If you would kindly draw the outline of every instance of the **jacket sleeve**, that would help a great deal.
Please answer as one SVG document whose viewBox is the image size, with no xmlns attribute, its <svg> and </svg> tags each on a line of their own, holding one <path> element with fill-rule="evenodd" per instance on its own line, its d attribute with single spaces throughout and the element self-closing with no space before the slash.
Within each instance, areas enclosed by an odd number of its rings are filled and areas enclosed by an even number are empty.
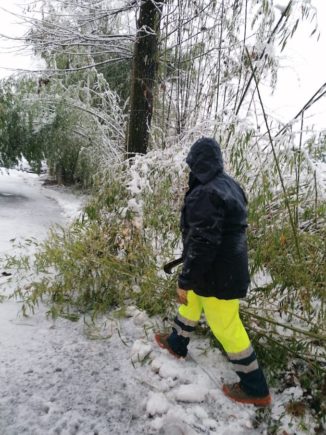
<svg viewBox="0 0 326 435">
<path fill-rule="evenodd" d="M 225 213 L 225 207 L 223 202 L 215 192 L 210 192 L 203 189 L 200 189 L 187 197 L 186 204 L 186 217 L 189 228 L 186 241 L 184 239 L 184 250 L 183 254 L 184 260 L 182 272 L 179 276 L 178 284 L 180 288 L 187 290 L 193 289 L 196 283 L 200 283 L 201 277 L 213 262 L 217 251 L 222 239 L 222 231 Z"/>
</svg>

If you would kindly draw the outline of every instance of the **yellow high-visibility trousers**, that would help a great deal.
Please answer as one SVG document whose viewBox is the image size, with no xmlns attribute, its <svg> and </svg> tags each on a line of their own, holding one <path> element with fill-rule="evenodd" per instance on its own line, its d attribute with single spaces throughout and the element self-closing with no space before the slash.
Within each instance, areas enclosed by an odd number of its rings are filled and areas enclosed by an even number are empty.
<svg viewBox="0 0 326 435">
<path fill-rule="evenodd" d="M 231 300 L 224 300 L 213 297 L 203 297 L 196 294 L 192 291 L 187 291 L 187 305 L 180 306 L 172 328 L 172 332 L 167 340 L 168 344 L 173 351 L 177 354 L 184 357 L 187 355 L 189 340 L 203 311 L 206 317 L 207 322 L 215 337 L 222 345 L 233 368 L 239 377 L 241 388 L 249 394 L 256 397 L 264 397 L 269 394 L 268 386 L 263 372 L 259 366 L 256 355 L 246 331 L 239 316 L 239 300 L 235 299 Z"/>
<path fill-rule="evenodd" d="M 239 299 L 228 300 L 224 300 L 213 297 L 203 297 L 196 294 L 191 290 L 187 292 L 187 305 L 181 305 L 178 311 L 179 313 L 178 318 L 184 323 L 190 326 L 193 322 L 194 326 L 199 320 L 203 310 L 208 324 L 217 340 L 221 343 L 225 351 L 229 354 L 242 352 L 251 346 L 250 340 L 241 320 L 239 316 Z"/>
</svg>

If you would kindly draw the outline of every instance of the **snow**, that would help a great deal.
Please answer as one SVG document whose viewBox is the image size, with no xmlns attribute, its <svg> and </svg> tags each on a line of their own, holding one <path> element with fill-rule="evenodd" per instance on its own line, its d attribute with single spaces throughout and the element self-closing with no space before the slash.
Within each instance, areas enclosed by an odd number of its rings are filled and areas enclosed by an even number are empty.
<svg viewBox="0 0 326 435">
<path fill-rule="evenodd" d="M 204 402 L 208 393 L 208 389 L 196 384 L 189 384 L 185 385 L 182 385 L 178 387 L 179 388 L 175 390 L 174 395 L 175 399 L 178 401 L 193 403 L 200 402 Z"/>
<path fill-rule="evenodd" d="M 111 312 L 94 322 L 84 318 L 75 323 L 65 319 L 50 320 L 46 316 L 47 307 L 41 304 L 35 315 L 24 319 L 19 313 L 20 302 L 6 299 L 0 305 L 0 435 L 45 435 L 146 434 L 191 435 L 199 434 L 216 435 L 252 435 L 269 433 L 263 423 L 258 429 L 253 424 L 259 411 L 252 406 L 240 405 L 226 399 L 221 390 L 222 383 L 237 380 L 229 364 L 219 350 L 211 348 L 208 338 L 196 337 L 190 342 L 190 356 L 183 360 L 177 360 L 166 351 L 159 348 L 153 340 L 154 333 L 159 327 L 161 319 L 151 318 L 134 306 L 127 307 L 125 317 L 121 318 L 121 311 Z M 79 210 L 82 200 L 63 189 L 43 187 L 41 178 L 35 175 L 11 170 L 9 175 L 3 172 L 0 176 L 0 257 L 5 253 L 15 252 L 9 239 L 34 237 L 40 240 L 46 236 L 49 226 L 55 223 L 65 224 Z M 289 400 L 299 400 L 302 396 L 302 390 L 297 386 L 278 394 L 272 390 L 274 401 L 269 417 L 280 422 L 280 428 L 290 434 L 303 434 L 299 426 L 283 411 Z M 6 295 L 12 290 L 8 278 L 0 274 L 0 294 Z"/>
<path fill-rule="evenodd" d="M 152 350 L 152 346 L 148 343 L 147 343 L 142 340 L 136 340 L 132 348 L 131 353 L 131 357 L 132 361 L 137 362 L 141 362 L 149 355 Z"/>
<path fill-rule="evenodd" d="M 164 394 L 160 393 L 149 393 L 149 398 L 146 405 L 146 409 L 147 415 L 152 417 L 153 416 L 157 414 L 164 414 L 168 411 L 169 407 L 169 403 L 167 399 Z"/>
</svg>

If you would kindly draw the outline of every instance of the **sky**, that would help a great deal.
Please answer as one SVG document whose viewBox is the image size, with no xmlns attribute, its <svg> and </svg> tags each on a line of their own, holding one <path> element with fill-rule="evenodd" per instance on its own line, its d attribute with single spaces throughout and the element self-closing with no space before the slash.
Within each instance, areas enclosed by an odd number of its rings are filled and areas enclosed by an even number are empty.
<svg viewBox="0 0 326 435">
<path fill-rule="evenodd" d="M 305 103 L 326 80 L 326 69 L 324 59 L 322 54 L 326 52 L 326 29 L 324 25 L 326 21 L 326 0 L 302 0 L 312 4 L 317 10 L 320 35 L 319 42 L 315 37 L 309 37 L 312 30 L 312 24 L 304 22 L 296 33 L 293 39 L 289 41 L 285 51 L 281 53 L 280 67 L 277 88 L 273 95 L 269 91 L 265 92 L 264 99 L 269 110 L 279 121 L 286 122 L 293 118 Z M 5 41 L 0 38 L 0 79 L 14 72 L 9 68 L 28 69 L 41 69 L 41 61 L 31 57 L 31 50 L 20 46 L 16 47 L 13 41 Z M 0 34 L 11 36 L 21 36 L 27 31 L 20 19 L 0 9 Z M 322 128 L 326 127 L 325 117 L 326 109 L 326 97 L 307 112 L 309 122 L 318 124 Z M 0 7 L 15 12 L 21 10 L 22 5 L 28 4 L 32 0 L 0 0 Z M 274 4 L 282 6 L 287 4 L 289 0 L 275 0 Z"/>
<path fill-rule="evenodd" d="M 40 61 L 32 57 L 32 50 L 24 47 L 22 43 L 10 40 L 6 40 L 0 36 L 0 79 L 8 76 L 15 71 L 9 68 L 28 69 L 39 68 L 40 64 Z M 19 13 L 22 9 L 23 6 L 29 2 L 29 0 L 0 0 L 0 35 L 3 35 L 11 37 L 22 37 L 28 29 L 19 18 L 3 10 L 5 9 L 11 12 Z"/>
<path fill-rule="evenodd" d="M 324 24 L 326 21 L 326 0 L 311 0 L 311 4 L 316 7 L 317 13 L 317 19 L 320 35 L 319 41 L 316 36 L 310 37 L 314 25 L 306 21 L 299 25 L 302 27 L 296 32 L 293 38 L 289 40 L 285 50 L 281 53 L 280 64 L 280 69 L 278 75 L 277 90 L 272 94 L 266 95 L 267 103 L 269 107 L 277 119 L 286 122 L 293 118 L 304 105 L 326 80 L 326 69 L 324 57 L 326 50 L 326 28 Z M 326 96 L 318 102 L 311 109 L 306 112 L 307 122 L 315 123 L 319 128 L 326 129 Z M 288 0 L 282 0 L 274 3 L 284 5 L 288 3 Z"/>
</svg>

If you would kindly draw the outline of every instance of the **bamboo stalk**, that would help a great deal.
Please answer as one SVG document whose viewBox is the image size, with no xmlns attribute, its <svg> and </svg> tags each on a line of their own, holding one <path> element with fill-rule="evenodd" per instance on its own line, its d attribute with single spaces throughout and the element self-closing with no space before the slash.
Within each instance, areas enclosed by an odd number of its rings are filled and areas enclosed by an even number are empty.
<svg viewBox="0 0 326 435">
<path fill-rule="evenodd" d="M 247 327 L 248 329 L 258 334 L 277 345 L 298 358 L 307 362 L 308 363 L 313 365 L 314 367 L 323 372 L 326 373 L 326 369 L 324 369 L 321 365 L 317 365 L 317 363 L 320 364 L 324 363 L 324 360 L 319 361 L 318 360 L 316 364 L 316 359 L 312 360 L 313 357 L 309 357 L 299 353 L 293 350 L 286 345 L 278 341 L 274 338 L 260 331 L 258 331 L 252 327 L 248 326 Z"/>
<path fill-rule="evenodd" d="M 256 314 L 249 310 L 241 308 L 241 311 L 250 316 L 262 321 L 288 329 L 314 339 L 324 341 L 326 342 L 326 334 L 325 336 L 312 333 L 308 331 L 303 330 L 290 325 L 284 324 L 275 320 L 265 317 Z"/>
<path fill-rule="evenodd" d="M 286 207 L 288 211 L 290 223 L 293 232 L 297 254 L 299 259 L 301 260 L 301 255 L 297 233 L 297 230 L 295 226 L 290 206 L 289 198 L 288 197 L 285 186 L 281 170 L 271 134 L 264 105 L 262 99 L 258 84 L 258 82 L 252 63 L 247 46 L 246 50 L 255 83 L 258 96 L 262 110 L 265 123 L 268 134 L 269 141 L 271 145 L 272 151 L 276 166 L 282 188 L 284 196 L 285 202 Z"/>
<path fill-rule="evenodd" d="M 287 18 L 289 12 L 291 8 L 293 1 L 294 0 L 290 0 L 288 4 L 284 10 L 282 12 L 281 16 L 273 29 L 271 34 L 267 41 L 266 45 L 263 50 L 259 57 L 259 60 L 263 59 L 264 56 L 266 51 L 266 46 L 270 43 L 277 32 L 282 23 L 284 18 Z M 238 115 L 246 96 L 251 84 L 252 80 L 253 80 L 257 70 L 256 66 L 252 71 L 252 72 L 248 80 L 239 102 L 235 111 L 235 114 Z M 228 145 L 232 134 L 232 130 L 228 130 L 228 135 L 226 141 L 226 148 Z M 248 56 L 251 63 L 251 59 L 249 55 Z M 247 54 L 248 52 L 246 48 Z"/>
<path fill-rule="evenodd" d="M 301 151 L 302 147 L 303 133 L 304 113 L 302 111 L 301 118 L 300 136 L 299 143 L 298 164 L 297 168 L 296 179 L 296 200 L 295 219 L 295 223 L 298 228 L 299 222 L 299 200 L 300 180 L 301 164 L 302 160 Z"/>
</svg>

